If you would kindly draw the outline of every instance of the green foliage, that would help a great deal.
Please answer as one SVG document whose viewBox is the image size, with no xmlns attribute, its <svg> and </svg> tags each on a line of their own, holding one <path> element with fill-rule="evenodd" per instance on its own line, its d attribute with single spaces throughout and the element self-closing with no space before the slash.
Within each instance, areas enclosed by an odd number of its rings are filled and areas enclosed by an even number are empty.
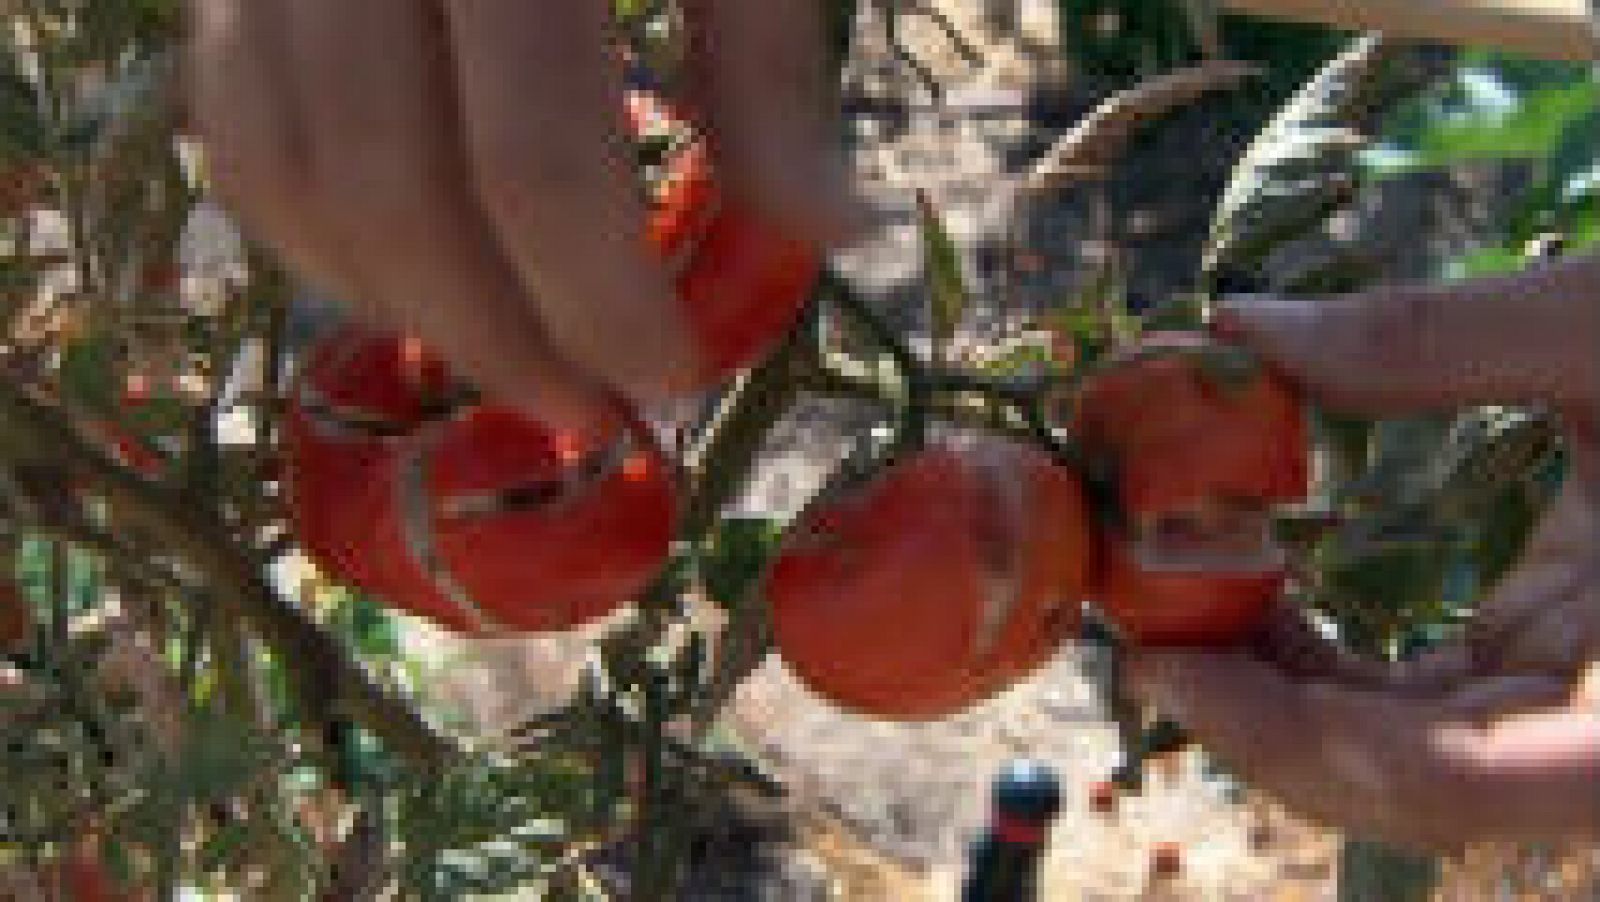
<svg viewBox="0 0 1600 902">
<path fill-rule="evenodd" d="M 582 808 L 593 785 L 587 769 L 574 762 L 543 760 L 533 763 L 489 755 L 465 756 L 438 773 L 410 773 L 403 778 L 397 795 L 394 834 L 401 851 L 398 861 L 399 883 L 406 897 L 430 902 L 462 899 L 472 895 L 506 893 L 550 877 L 558 868 L 563 844 L 569 839 L 565 814 Z"/>
<path fill-rule="evenodd" d="M 1185 9 L 1184 0 L 1058 0 L 1063 41 L 1068 54 L 1100 88 L 1112 90 L 1147 76 L 1195 62 L 1200 49 Z M 1217 17 L 1223 53 L 1229 59 L 1267 64 L 1262 94 L 1251 104 L 1267 108 L 1281 101 L 1330 57 L 1344 39 L 1340 33 L 1320 26 L 1283 23 L 1225 13 Z"/>
<path fill-rule="evenodd" d="M 783 535 L 784 523 L 774 519 L 749 517 L 745 518 L 726 518 L 721 521 L 708 542 L 700 560 L 701 578 L 711 599 L 725 607 L 736 607 L 758 580 Z"/>
<path fill-rule="evenodd" d="M 970 295 L 962 269 L 958 249 L 937 212 L 924 193 L 918 193 L 920 227 L 930 293 L 933 349 L 932 358 L 937 361 L 945 360 L 951 342 L 970 304 Z"/>
<path fill-rule="evenodd" d="M 1260 285 L 1260 268 L 1271 251 L 1321 229 L 1328 217 L 1353 202 L 1360 187 L 1360 153 L 1369 146 L 1375 128 L 1389 109 L 1429 84 L 1441 71 L 1449 55 L 1440 51 L 1389 42 L 1373 35 L 1359 39 L 1308 82 L 1259 134 L 1236 169 L 1215 214 L 1201 269 L 1209 286 L 1243 284 L 1279 291 L 1304 291 L 1303 286 L 1294 284 Z M 1302 282 L 1324 275 L 1339 276 L 1337 259 L 1318 269 L 1303 270 L 1297 275 Z M 1348 290 L 1356 286 L 1336 277 L 1327 289 Z"/>
</svg>

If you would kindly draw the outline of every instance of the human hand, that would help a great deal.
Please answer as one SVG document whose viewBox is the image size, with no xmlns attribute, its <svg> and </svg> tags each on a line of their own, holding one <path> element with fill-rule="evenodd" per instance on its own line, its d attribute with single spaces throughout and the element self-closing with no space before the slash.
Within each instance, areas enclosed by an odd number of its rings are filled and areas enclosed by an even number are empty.
<svg viewBox="0 0 1600 902">
<path fill-rule="evenodd" d="M 1600 835 L 1600 363 L 1600 255 L 1552 264 L 1515 276 L 1445 287 L 1392 289 L 1318 302 L 1250 301 L 1228 304 L 1218 325 L 1247 342 L 1329 407 L 1381 416 L 1486 403 L 1545 402 L 1561 412 L 1574 468 L 1516 567 L 1483 602 L 1463 641 L 1410 664 L 1385 666 L 1331 647 L 1295 614 L 1284 609 L 1250 649 L 1225 652 L 1135 652 L 1129 664 L 1135 688 L 1244 776 L 1293 808 L 1346 830 L 1429 848 L 1483 840 L 1535 840 Z"/>
<path fill-rule="evenodd" d="M 365 318 L 422 336 L 487 391 L 559 425 L 583 428 L 604 419 L 612 391 L 646 401 L 671 396 L 691 382 L 697 358 L 666 275 L 652 258 L 644 239 L 645 217 L 624 132 L 623 68 L 612 51 L 607 0 L 195 0 L 191 59 L 193 107 L 217 186 L 248 226 L 314 283 L 344 298 Z M 834 132 L 819 6 L 810 0 L 695 0 L 684 4 L 696 43 L 691 74 L 726 189 L 799 235 L 827 244 L 852 230 L 855 220 Z"/>
</svg>

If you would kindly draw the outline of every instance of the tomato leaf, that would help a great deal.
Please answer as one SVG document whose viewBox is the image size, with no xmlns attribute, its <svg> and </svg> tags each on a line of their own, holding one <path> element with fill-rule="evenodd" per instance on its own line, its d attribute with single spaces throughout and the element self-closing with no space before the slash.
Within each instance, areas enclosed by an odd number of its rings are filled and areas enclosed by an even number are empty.
<svg viewBox="0 0 1600 902">
<path fill-rule="evenodd" d="M 114 348 L 114 342 L 108 335 L 77 340 L 67 346 L 61 356 L 58 373 L 62 393 L 67 399 L 97 410 L 110 410 L 115 408 L 121 383 L 117 354 Z"/>
<path fill-rule="evenodd" d="M 932 353 L 933 360 L 945 360 L 951 342 L 970 301 L 970 296 L 962 270 L 959 250 L 925 192 L 919 190 L 916 196 L 930 293 Z"/>
</svg>

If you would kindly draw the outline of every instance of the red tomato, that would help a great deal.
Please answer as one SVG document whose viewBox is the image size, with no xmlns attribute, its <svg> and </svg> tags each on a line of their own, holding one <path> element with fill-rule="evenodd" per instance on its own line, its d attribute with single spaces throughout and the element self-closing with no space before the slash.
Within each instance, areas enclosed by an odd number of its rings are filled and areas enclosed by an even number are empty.
<svg viewBox="0 0 1600 902">
<path fill-rule="evenodd" d="M 1304 500 L 1309 488 L 1309 448 L 1304 417 L 1297 396 L 1268 372 L 1247 373 L 1234 385 L 1209 368 L 1204 358 L 1221 350 L 1210 338 L 1179 333 L 1151 335 L 1126 358 L 1087 380 L 1078 394 L 1072 424 L 1089 460 L 1113 477 L 1131 532 L 1110 538 L 1100 602 L 1133 640 L 1150 645 L 1216 645 L 1235 640 L 1252 630 L 1281 588 L 1285 573 L 1265 530 L 1272 507 Z M 1255 555 L 1257 564 L 1187 569 L 1147 566 L 1138 549 L 1158 551 L 1175 559 L 1239 561 Z"/>
<path fill-rule="evenodd" d="M 282 423 L 286 504 L 296 535 L 306 553 L 326 571 L 360 585 L 371 579 L 370 558 L 356 546 L 371 531 L 360 512 L 371 505 L 367 498 L 382 491 L 376 467 L 394 452 L 394 445 L 437 414 L 429 402 L 447 396 L 451 382 L 444 365 L 414 342 L 396 335 L 347 327 L 330 334 L 312 348 L 297 380 Z"/>
<path fill-rule="evenodd" d="M 674 475 L 646 428 L 638 424 L 602 442 L 586 442 L 554 432 L 506 408 L 480 407 L 422 432 L 381 465 L 376 481 L 382 488 L 360 510 L 372 543 L 361 550 L 372 563 L 370 587 L 396 606 L 454 629 L 537 631 L 568 629 L 611 613 L 643 589 L 667 561 L 676 525 L 677 499 Z"/>
<path fill-rule="evenodd" d="M 90 429 L 103 443 L 111 457 L 120 464 L 133 470 L 146 478 L 155 479 L 162 475 L 167 462 L 148 445 L 128 432 L 115 422 L 107 420 L 92 424 Z"/>
<path fill-rule="evenodd" d="M 1101 595 L 1110 615 L 1135 641 L 1147 646 L 1176 647 L 1211 647 L 1230 644 L 1252 633 L 1280 593 L 1286 576 L 1280 571 L 1256 573 L 1217 573 L 1151 572 L 1130 559 L 1130 550 L 1125 542 L 1112 542 L 1107 550 Z"/>
<path fill-rule="evenodd" d="M 765 579 L 777 646 L 789 668 L 814 691 L 838 705 L 873 717 L 895 720 L 925 720 L 945 717 L 1003 690 L 1044 664 L 1076 629 L 1079 608 L 1092 582 L 1095 555 L 1087 504 L 1079 480 L 1035 447 L 983 436 L 967 442 L 941 444 L 897 463 L 804 515 Z"/>
<path fill-rule="evenodd" d="M 715 181 L 705 141 L 697 140 L 668 159 L 648 229 L 649 241 L 673 274 L 683 310 L 698 344 L 703 366 L 702 380 L 708 387 L 766 356 L 792 328 L 820 271 L 823 255 L 814 244 L 794 238 L 723 192 Z M 629 119 L 636 134 L 659 129 L 683 131 L 682 119 L 664 103 L 642 94 L 630 96 Z"/>
<path fill-rule="evenodd" d="M 1191 509 L 1220 499 L 1272 504 L 1303 501 L 1309 486 L 1309 457 L 1304 414 L 1298 396 L 1265 370 L 1248 377 L 1245 384 L 1228 386 L 1206 370 L 1201 355 L 1222 350 L 1212 339 L 1188 333 L 1158 333 L 1148 337 L 1128 355 L 1128 359 L 1087 380 L 1077 397 L 1074 431 L 1091 455 L 1114 463 L 1122 505 L 1131 517 Z"/>
</svg>

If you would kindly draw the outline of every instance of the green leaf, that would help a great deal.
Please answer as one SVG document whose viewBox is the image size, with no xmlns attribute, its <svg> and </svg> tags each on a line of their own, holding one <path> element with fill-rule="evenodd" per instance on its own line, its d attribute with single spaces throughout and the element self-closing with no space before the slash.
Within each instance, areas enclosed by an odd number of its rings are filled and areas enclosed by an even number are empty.
<svg viewBox="0 0 1600 902">
<path fill-rule="evenodd" d="M 1483 160 L 1548 159 L 1558 146 L 1565 146 L 1567 155 L 1582 154 L 1592 163 L 1594 150 L 1600 140 L 1596 133 L 1597 104 L 1600 100 L 1600 84 L 1578 76 L 1571 84 L 1543 89 L 1522 99 L 1510 114 L 1502 115 L 1483 113 L 1469 118 L 1445 120 L 1419 137 L 1416 153 L 1418 161 L 1426 165 L 1444 166 Z"/>
<path fill-rule="evenodd" d="M 0 42 L 0 162 L 7 164 L 36 160 L 45 155 L 47 147 L 47 127 L 34 86 L 25 76 L 16 49 L 10 41 Z"/>
<path fill-rule="evenodd" d="M 115 410 L 120 400 L 122 382 L 119 351 L 115 337 L 108 335 L 80 339 L 69 344 L 62 353 L 58 373 L 63 395 L 72 401 L 100 411 Z"/>
<path fill-rule="evenodd" d="M 933 360 L 945 360 L 951 342 L 970 302 L 970 295 L 961 266 L 959 250 L 947 231 L 939 215 L 925 193 L 918 190 L 917 201 L 931 303 Z"/>
<path fill-rule="evenodd" d="M 613 7 L 616 18 L 624 22 L 641 17 L 648 13 L 653 5 L 652 0 L 613 0 Z"/>
<path fill-rule="evenodd" d="M 743 517 L 729 517 L 720 520 L 700 561 L 701 577 L 712 600 L 720 605 L 734 607 L 759 577 L 764 567 L 775 551 L 783 533 L 782 521 L 771 518 Z"/>
<path fill-rule="evenodd" d="M 1210 285 L 1238 274 L 1253 282 L 1261 262 L 1276 246 L 1304 235 L 1321 224 L 1327 215 L 1352 200 L 1361 169 L 1359 154 L 1367 146 L 1380 116 L 1433 81 L 1451 58 L 1447 52 L 1366 36 L 1357 40 L 1299 91 L 1256 138 L 1232 177 L 1215 214 L 1201 268 Z"/>
</svg>

